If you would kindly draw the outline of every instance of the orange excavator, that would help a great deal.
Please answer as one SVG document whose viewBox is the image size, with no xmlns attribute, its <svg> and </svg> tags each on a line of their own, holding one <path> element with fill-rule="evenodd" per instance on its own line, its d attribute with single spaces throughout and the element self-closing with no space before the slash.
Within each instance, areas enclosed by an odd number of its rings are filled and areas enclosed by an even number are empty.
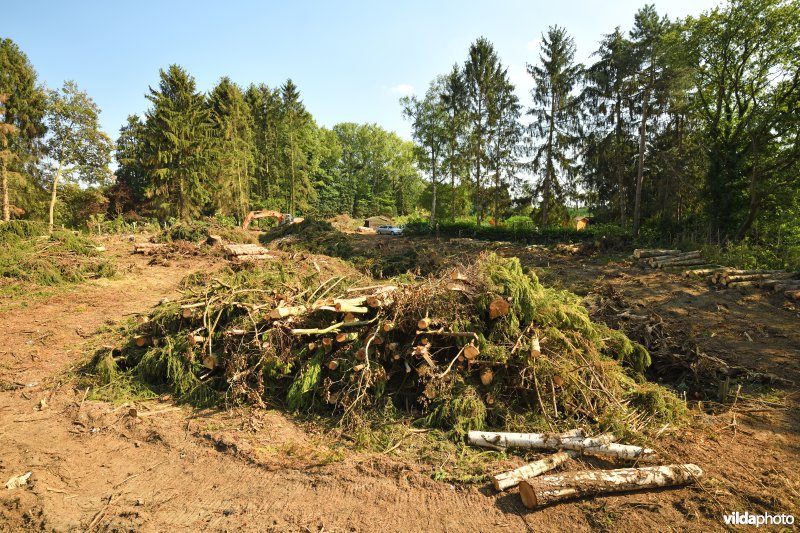
<svg viewBox="0 0 800 533">
<path fill-rule="evenodd" d="M 252 211 L 248 213 L 242 225 L 242 229 L 247 230 L 253 220 L 264 218 L 273 218 L 277 219 L 279 225 L 290 223 L 296 224 L 301 222 L 305 219 L 299 217 L 295 217 L 290 214 L 284 214 L 277 211 L 267 210 L 260 210 L 256 211 Z"/>
</svg>

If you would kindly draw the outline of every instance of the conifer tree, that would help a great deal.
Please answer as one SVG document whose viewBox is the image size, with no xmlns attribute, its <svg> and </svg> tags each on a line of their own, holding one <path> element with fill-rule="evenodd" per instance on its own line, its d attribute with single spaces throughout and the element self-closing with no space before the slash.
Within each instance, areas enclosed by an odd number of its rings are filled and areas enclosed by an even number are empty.
<svg viewBox="0 0 800 533">
<path fill-rule="evenodd" d="M 43 119 L 46 107 L 46 95 L 43 89 L 36 84 L 36 72 L 27 57 L 11 39 L 0 39 L 0 93 L 4 102 L 0 105 L 0 177 L 2 181 L 2 221 L 9 221 L 13 205 L 19 209 L 31 207 L 39 190 L 32 177 L 34 165 L 38 162 L 42 149 L 41 141 L 45 133 L 46 129 Z"/>
<path fill-rule="evenodd" d="M 528 65 L 528 72 L 533 78 L 535 86 L 532 92 L 534 106 L 529 112 L 535 120 L 532 126 L 535 148 L 532 169 L 541 175 L 535 191 L 542 197 L 538 218 L 544 226 L 552 222 L 551 213 L 554 207 L 563 205 L 564 198 L 562 181 L 569 180 L 569 187 L 577 169 L 575 149 L 579 140 L 580 100 L 573 92 L 582 78 L 582 65 L 574 63 L 575 47 L 573 39 L 569 37 L 564 28 L 551 25 L 546 36 L 542 34 L 542 48 L 539 65 Z"/>
<path fill-rule="evenodd" d="M 195 81 L 186 71 L 174 63 L 166 71 L 160 70 L 160 81 L 158 89 L 151 89 L 147 99 L 153 104 L 146 114 L 144 133 L 145 142 L 144 165 L 151 180 L 147 190 L 148 196 L 154 200 L 155 206 L 161 215 L 186 220 L 199 215 L 210 201 L 209 182 L 210 167 L 209 154 L 212 148 L 209 115 L 204 96 L 196 91 Z"/>
<path fill-rule="evenodd" d="M 230 81 L 228 77 L 223 77 L 209 96 L 210 118 L 214 135 L 213 170 L 211 193 L 216 211 L 225 214 L 237 214 L 242 221 L 249 210 L 249 203 L 251 191 L 254 148 L 251 110 L 238 86 Z"/>
</svg>

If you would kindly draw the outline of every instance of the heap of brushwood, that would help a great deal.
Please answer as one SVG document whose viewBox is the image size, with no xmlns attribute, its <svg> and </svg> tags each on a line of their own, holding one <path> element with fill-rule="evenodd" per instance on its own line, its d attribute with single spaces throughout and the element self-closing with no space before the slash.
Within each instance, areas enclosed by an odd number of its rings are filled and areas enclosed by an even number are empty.
<svg viewBox="0 0 800 533">
<path fill-rule="evenodd" d="M 124 348 L 97 353 L 97 372 L 110 382 L 123 373 L 169 389 L 177 399 L 204 404 L 218 402 L 283 405 L 295 411 L 331 411 L 345 424 L 358 422 L 388 406 L 418 417 L 418 423 L 453 430 L 459 435 L 485 427 L 565 429 L 581 424 L 626 433 L 639 431 L 672 419 L 684 403 L 666 389 L 643 381 L 642 374 L 651 362 L 647 350 L 618 331 L 592 321 L 575 294 L 543 287 L 534 274 L 523 270 L 518 261 L 483 253 L 471 264 L 430 277 L 405 282 L 357 283 L 343 276 L 297 273 L 297 265 L 269 261 L 244 264 L 215 276 L 186 280 L 183 299 L 161 304 L 152 315 L 135 325 Z"/>
<path fill-rule="evenodd" d="M 705 269 L 714 268 L 714 265 L 709 265 L 707 261 L 702 257 L 702 251 L 698 250 L 683 252 L 673 249 L 636 249 L 633 253 L 633 258 L 638 264 L 647 268 L 661 269 L 669 271 L 679 271 Z"/>
</svg>

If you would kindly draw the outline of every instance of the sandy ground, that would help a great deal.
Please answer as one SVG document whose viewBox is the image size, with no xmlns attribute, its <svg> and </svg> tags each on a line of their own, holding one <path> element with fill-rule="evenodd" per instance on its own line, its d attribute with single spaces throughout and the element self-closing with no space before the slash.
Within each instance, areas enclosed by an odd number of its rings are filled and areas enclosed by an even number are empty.
<svg viewBox="0 0 800 533">
<path fill-rule="evenodd" d="M 500 253 L 519 255 L 524 263 L 538 268 L 543 280 L 585 293 L 596 283 L 612 284 L 701 346 L 704 351 L 735 364 L 779 375 L 793 383 L 776 387 L 774 404 L 711 414 L 694 406 L 692 422 L 683 428 L 665 430 L 654 446 L 671 460 L 699 463 L 708 473 L 704 486 L 594 498 L 533 511 L 523 509 L 515 492 L 498 495 L 487 485 L 456 485 L 432 480 L 430 466 L 409 461 L 401 448 L 389 454 L 359 452 L 333 441 L 330 435 L 276 410 L 198 410 L 156 402 L 138 406 L 144 416 L 130 417 L 128 408 L 87 400 L 70 372 L 103 338 L 102 329 L 137 313 L 146 313 L 164 297 L 174 297 L 180 279 L 191 272 L 220 268 L 223 260 L 198 257 L 178 259 L 165 266 L 150 266 L 145 258 L 129 255 L 129 243 L 108 241 L 109 254 L 115 254 L 124 274 L 114 279 L 91 282 L 0 311 L 0 481 L 31 470 L 30 485 L 10 491 L 0 487 L 0 530 L 95 531 L 231 530 L 262 531 L 412 531 L 723 530 L 722 513 L 736 511 L 800 514 L 800 419 L 794 406 L 800 377 L 800 312 L 777 297 L 757 292 L 717 291 L 700 282 L 585 258 L 510 247 Z M 420 246 L 420 242 L 403 237 L 389 247 Z M 438 243 L 444 254 L 456 257 L 463 252 Z"/>
</svg>

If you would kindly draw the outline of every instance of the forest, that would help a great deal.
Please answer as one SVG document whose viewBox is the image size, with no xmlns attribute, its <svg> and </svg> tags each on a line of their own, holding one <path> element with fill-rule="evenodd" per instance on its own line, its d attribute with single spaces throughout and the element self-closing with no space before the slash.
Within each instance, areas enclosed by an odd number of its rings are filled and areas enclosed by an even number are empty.
<svg viewBox="0 0 800 533">
<path fill-rule="evenodd" d="M 800 214 L 800 112 L 800 19 L 797 3 L 775 0 L 741 0 L 694 18 L 670 21 L 648 5 L 636 12 L 628 29 L 610 28 L 585 66 L 577 62 L 574 41 L 565 27 L 553 26 L 542 36 L 540 53 L 527 66 L 535 88 L 521 100 L 498 53 L 486 38 L 475 39 L 463 61 L 433 80 L 425 93 L 400 99 L 400 110 L 412 126 L 413 144 L 375 124 L 342 123 L 329 128 L 318 126 L 292 79 L 274 88 L 258 82 L 242 88 L 224 76 L 209 93 L 199 93 L 192 75 L 178 65 L 167 66 L 145 96 L 150 108 L 142 116 L 130 115 L 114 143 L 98 127 L 98 106 L 73 81 L 56 90 L 44 88 L 23 51 L 8 39 L 2 40 L 2 130 L 3 218 L 49 218 L 50 222 L 80 228 L 91 216 L 172 219 L 219 215 L 241 219 L 250 209 L 273 209 L 302 216 L 328 217 L 344 213 L 357 217 L 383 214 L 444 223 L 463 220 L 500 225 L 511 216 L 529 217 L 537 227 L 568 225 L 571 213 L 590 213 L 594 221 L 611 223 L 649 241 L 744 242 L 794 252 L 782 261 L 797 264 L 800 241 L 796 220 Z"/>
</svg>

